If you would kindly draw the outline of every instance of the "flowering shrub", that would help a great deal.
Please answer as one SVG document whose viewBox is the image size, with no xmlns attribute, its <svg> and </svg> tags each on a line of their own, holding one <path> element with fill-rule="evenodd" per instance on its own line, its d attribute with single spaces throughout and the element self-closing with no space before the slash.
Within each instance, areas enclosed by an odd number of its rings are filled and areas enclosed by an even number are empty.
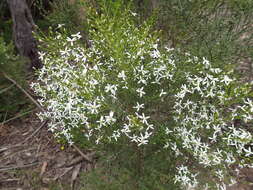
<svg viewBox="0 0 253 190">
<path fill-rule="evenodd" d="M 79 33 L 68 36 L 64 35 L 64 28 L 49 37 L 41 39 L 47 43 L 47 49 L 39 53 L 44 66 L 38 73 L 38 82 L 31 85 L 40 98 L 38 102 L 48 110 L 38 115 L 42 119 L 50 119 L 49 130 L 54 133 L 56 137 L 65 139 L 69 144 L 86 142 L 90 142 L 97 145 L 108 143 L 116 144 L 122 141 L 135 144 L 140 147 L 158 144 L 174 155 L 177 164 L 173 166 L 177 171 L 174 181 L 184 187 L 206 187 L 206 189 L 224 189 L 226 185 L 234 182 L 229 173 L 232 164 L 242 167 L 250 166 L 253 153 L 251 149 L 252 143 L 252 136 L 250 132 L 252 124 L 253 103 L 251 99 L 251 89 L 249 84 L 241 84 L 233 75 L 218 68 L 204 58 L 200 58 L 165 47 L 159 47 L 159 41 L 157 33 L 150 31 L 151 26 L 146 23 L 138 27 L 134 24 L 135 14 L 128 10 L 114 11 L 115 15 L 108 12 L 103 8 L 101 15 L 95 12 L 91 13 L 93 19 L 89 21 L 90 29 L 91 48 L 84 48 L 80 42 L 81 37 Z M 208 176 L 202 174 L 207 170 L 209 171 Z"/>
</svg>

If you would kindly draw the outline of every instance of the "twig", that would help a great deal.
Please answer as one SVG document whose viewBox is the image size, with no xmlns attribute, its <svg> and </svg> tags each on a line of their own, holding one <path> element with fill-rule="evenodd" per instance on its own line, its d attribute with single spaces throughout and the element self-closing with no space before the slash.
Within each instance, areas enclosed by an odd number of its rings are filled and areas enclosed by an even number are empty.
<svg viewBox="0 0 253 190">
<path fill-rule="evenodd" d="M 0 181 L 0 183 L 9 182 L 19 181 L 21 179 L 17 178 L 12 178 L 14 179 L 8 179 Z"/>
<path fill-rule="evenodd" d="M 48 120 L 45 120 L 33 133 L 22 142 L 19 144 L 23 144 L 24 143 L 32 137 L 42 128 L 47 124 Z"/>
<path fill-rule="evenodd" d="M 8 150 L 8 147 L 2 147 L 4 148 L 0 148 L 0 153 L 4 151 Z"/>
<path fill-rule="evenodd" d="M 60 178 L 73 169 L 73 166 L 71 167 L 66 168 L 64 172 L 57 176 L 53 179 L 55 181 Z"/>
<path fill-rule="evenodd" d="M 79 173 L 80 173 L 81 165 L 81 163 L 78 164 L 78 166 L 77 164 L 73 170 L 71 180 L 71 190 L 74 190 L 75 182 Z"/>
<path fill-rule="evenodd" d="M 70 163 L 65 166 L 69 167 L 73 166 L 77 164 L 78 164 L 84 160 L 83 155 L 82 157 L 81 155 L 73 159 Z M 90 159 L 94 156 L 95 152 L 90 152 L 92 153 L 88 153 L 86 157 L 90 158 Z"/>
<path fill-rule="evenodd" d="M 4 77 L 10 81 L 14 84 L 28 97 L 40 110 L 45 111 L 43 107 L 41 107 L 37 101 L 25 90 L 14 80 L 5 73 L 3 72 Z"/>
<path fill-rule="evenodd" d="M 17 148 L 15 147 L 24 146 L 21 144 L 17 144 L 15 145 L 3 147 L 0 147 L 0 153 L 12 148 Z"/>
<path fill-rule="evenodd" d="M 31 147 L 27 149 L 22 149 L 18 151 L 9 153 L 10 154 L 5 155 L 0 158 L 0 162 L 8 158 L 9 157 L 11 157 L 17 154 L 32 150 L 35 150 L 37 148 L 35 147 Z"/>
<path fill-rule="evenodd" d="M 91 159 L 82 152 L 77 146 L 73 144 L 72 146 L 73 146 L 75 150 L 77 150 L 80 155 L 87 161 L 91 163 L 92 163 Z"/>
<path fill-rule="evenodd" d="M 13 87 L 14 86 L 15 86 L 13 83 L 12 85 L 8 87 L 1 90 L 0 89 L 0 94 L 1 94 L 7 91 Z"/>
<path fill-rule="evenodd" d="M 73 166 L 77 164 L 78 164 L 83 161 L 84 157 L 83 159 L 83 156 L 79 156 L 75 158 L 71 161 L 72 162 L 68 164 L 65 166 L 69 167 Z"/>
<path fill-rule="evenodd" d="M 25 112 L 21 114 L 19 114 L 16 116 L 4 121 L 1 123 L 0 124 L 1 125 L 3 125 L 13 120 L 23 116 L 27 114 L 32 112 L 34 110 L 30 110 L 30 111 Z"/>
<path fill-rule="evenodd" d="M 6 167 L 0 168 L 0 172 L 5 171 L 16 169 L 24 168 L 33 166 L 38 164 L 40 162 L 35 162 L 33 163 L 32 163 L 24 165 L 18 166 Z"/>
</svg>

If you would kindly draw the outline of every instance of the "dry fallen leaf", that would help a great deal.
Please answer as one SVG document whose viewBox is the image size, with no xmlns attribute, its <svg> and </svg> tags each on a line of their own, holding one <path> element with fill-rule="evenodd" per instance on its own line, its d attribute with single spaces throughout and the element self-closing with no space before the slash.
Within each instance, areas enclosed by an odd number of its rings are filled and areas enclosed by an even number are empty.
<svg viewBox="0 0 253 190">
<path fill-rule="evenodd" d="M 40 175 L 40 177 L 45 173 L 46 169 L 46 168 L 48 164 L 45 160 L 42 164 Z"/>
<path fill-rule="evenodd" d="M 69 168 L 64 168 L 64 171 L 60 174 L 59 174 L 56 176 L 55 176 L 53 180 L 55 181 L 62 177 L 74 168 L 72 167 L 67 167 Z"/>
<path fill-rule="evenodd" d="M 42 177 L 42 182 L 45 184 L 49 184 L 55 179 L 49 178 L 44 177 L 43 179 Z"/>
<path fill-rule="evenodd" d="M 81 156 L 78 156 L 74 158 L 74 160 L 73 158 L 69 164 L 67 164 L 67 168 L 68 167 L 78 164 L 84 160 L 85 159 Z"/>
<path fill-rule="evenodd" d="M 74 169 L 73 170 L 72 176 L 71 179 L 71 189 L 73 189 L 74 183 L 80 171 L 81 167 L 81 163 L 77 165 L 76 165 Z"/>
</svg>

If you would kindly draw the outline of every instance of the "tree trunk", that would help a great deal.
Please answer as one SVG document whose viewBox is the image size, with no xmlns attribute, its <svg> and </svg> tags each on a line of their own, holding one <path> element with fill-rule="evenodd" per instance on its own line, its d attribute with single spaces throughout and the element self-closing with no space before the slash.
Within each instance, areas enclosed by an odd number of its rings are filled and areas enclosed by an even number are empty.
<svg viewBox="0 0 253 190">
<path fill-rule="evenodd" d="M 158 8 L 159 6 L 159 1 L 157 0 L 151 0 L 152 11 L 153 10 L 154 10 Z"/>
<path fill-rule="evenodd" d="M 13 36 L 15 45 L 20 54 L 21 55 L 30 59 L 30 69 L 36 69 L 41 68 L 42 64 L 39 58 L 37 46 L 37 42 L 33 36 L 33 32 L 35 28 L 36 25 L 35 25 L 30 11 L 25 0 L 7 0 L 11 14 L 13 22 Z"/>
</svg>

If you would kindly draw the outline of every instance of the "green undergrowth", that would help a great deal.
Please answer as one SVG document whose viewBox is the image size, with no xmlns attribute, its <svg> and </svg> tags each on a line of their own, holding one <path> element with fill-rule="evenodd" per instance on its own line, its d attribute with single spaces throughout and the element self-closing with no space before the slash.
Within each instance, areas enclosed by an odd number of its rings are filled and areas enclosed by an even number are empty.
<svg viewBox="0 0 253 190">
<path fill-rule="evenodd" d="M 25 60 L 19 56 L 15 55 L 14 47 L 11 43 L 7 44 L 1 36 L 0 38 L 0 123 L 8 120 L 13 117 L 17 114 L 21 114 L 26 112 L 31 109 L 30 106 L 27 106 L 28 101 L 27 99 L 21 90 L 17 88 L 15 84 L 8 79 L 7 80 L 6 75 L 15 81 L 24 88 L 28 87 L 26 84 Z"/>
<path fill-rule="evenodd" d="M 99 189 L 110 190 L 119 190 L 117 189 L 127 190 L 131 189 L 136 190 L 148 190 L 152 189 L 167 190 L 177 190 L 181 189 L 177 185 L 173 183 L 173 174 L 176 172 L 172 169 L 171 165 L 176 165 L 175 160 L 171 160 L 169 155 L 165 151 L 161 149 L 157 146 L 149 149 L 137 147 L 134 143 L 126 147 L 125 145 L 117 146 L 111 145 L 103 148 L 103 152 L 98 152 L 99 158 L 96 163 L 96 167 L 89 172 L 81 174 L 80 179 L 81 186 L 81 190 L 90 190 L 94 189 L 101 190 Z"/>
</svg>

